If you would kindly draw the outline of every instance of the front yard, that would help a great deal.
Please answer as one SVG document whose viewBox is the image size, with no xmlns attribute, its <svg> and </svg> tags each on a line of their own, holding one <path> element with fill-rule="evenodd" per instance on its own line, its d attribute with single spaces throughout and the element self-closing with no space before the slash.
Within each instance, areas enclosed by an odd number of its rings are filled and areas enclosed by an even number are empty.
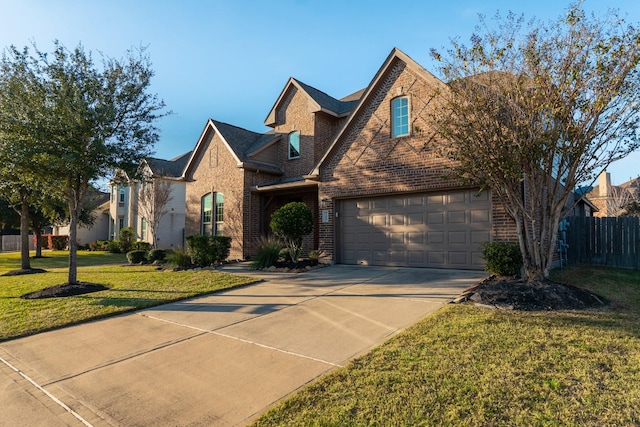
<svg viewBox="0 0 640 427">
<path fill-rule="evenodd" d="M 78 280 L 105 285 L 109 290 L 62 298 L 22 299 L 21 295 L 66 282 L 68 252 L 45 252 L 46 258 L 31 260 L 32 267 L 46 269 L 47 273 L 0 277 L 0 341 L 36 333 L 55 328 L 174 301 L 184 299 L 254 282 L 254 279 L 207 270 L 172 272 L 161 271 L 152 266 L 127 266 L 125 255 L 100 252 L 79 252 L 78 263 Z M 0 254 L 0 274 L 20 268 L 19 254 Z"/>
<path fill-rule="evenodd" d="M 280 404 L 254 423 L 258 426 L 305 425 L 367 426 L 372 425 L 464 425 L 468 426 L 509 425 L 639 425 L 640 419 L 640 272 L 596 267 L 574 267 L 554 272 L 554 279 L 582 287 L 607 298 L 612 304 L 605 309 L 597 311 L 518 312 L 481 308 L 468 305 L 450 305 L 343 368 L 314 383 Z"/>
</svg>

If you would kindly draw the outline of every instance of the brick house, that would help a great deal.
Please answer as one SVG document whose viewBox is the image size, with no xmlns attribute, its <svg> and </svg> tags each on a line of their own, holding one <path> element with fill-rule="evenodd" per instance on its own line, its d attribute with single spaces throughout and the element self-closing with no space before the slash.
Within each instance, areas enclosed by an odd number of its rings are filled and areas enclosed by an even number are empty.
<svg viewBox="0 0 640 427">
<path fill-rule="evenodd" d="M 315 217 L 314 231 L 305 242 L 306 249 L 319 248 L 326 258 L 337 263 L 475 269 L 483 268 L 478 244 L 492 240 L 516 241 L 515 224 L 491 192 L 464 185 L 447 170 L 450 161 L 437 156 L 435 148 L 440 143 L 429 130 L 425 115 L 433 90 L 447 86 L 398 49 L 393 50 L 365 89 L 341 99 L 334 98 L 293 78 L 288 81 L 265 119 L 265 125 L 273 129 L 266 133 L 257 133 L 209 119 L 183 172 L 186 183 L 186 234 L 226 234 L 234 239 L 230 258 L 249 258 L 255 251 L 259 237 L 268 233 L 269 216 L 288 201 L 302 201 L 310 207 Z"/>
<path fill-rule="evenodd" d="M 594 210 L 593 216 L 600 217 L 613 217 L 623 215 L 626 205 L 634 201 L 640 200 L 640 177 L 634 178 L 620 185 L 612 185 L 611 180 L 610 173 L 603 171 L 598 178 L 598 183 L 585 195 L 588 199 L 597 209 Z"/>
</svg>

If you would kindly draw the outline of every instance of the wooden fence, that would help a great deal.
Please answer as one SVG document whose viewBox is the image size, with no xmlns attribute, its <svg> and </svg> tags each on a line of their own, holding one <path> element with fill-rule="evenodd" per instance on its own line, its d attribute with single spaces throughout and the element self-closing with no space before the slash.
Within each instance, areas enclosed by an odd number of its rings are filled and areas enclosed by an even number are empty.
<svg viewBox="0 0 640 427">
<path fill-rule="evenodd" d="M 560 231 L 560 239 L 564 238 L 567 245 L 567 262 L 571 264 L 578 263 L 592 264 L 623 268 L 640 269 L 640 218 L 636 217 L 569 217 L 566 221 L 565 231 Z"/>
</svg>

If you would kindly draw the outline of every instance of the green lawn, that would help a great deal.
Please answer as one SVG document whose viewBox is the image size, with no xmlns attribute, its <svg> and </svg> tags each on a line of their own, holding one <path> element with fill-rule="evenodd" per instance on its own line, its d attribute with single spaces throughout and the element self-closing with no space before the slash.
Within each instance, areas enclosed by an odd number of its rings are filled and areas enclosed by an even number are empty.
<svg viewBox="0 0 640 427">
<path fill-rule="evenodd" d="M 127 266 L 125 255 L 100 252 L 79 252 L 78 281 L 97 283 L 108 286 L 109 290 L 71 297 L 30 300 L 22 299 L 21 295 L 66 282 L 68 252 L 46 252 L 46 258 L 32 260 L 32 268 L 45 268 L 47 273 L 0 277 L 0 341 L 10 339 L 80 322 L 187 298 L 254 282 L 255 279 L 206 270 L 173 272 L 158 271 L 154 266 Z M 20 268 L 19 254 L 0 254 L 0 274 Z"/>
<path fill-rule="evenodd" d="M 565 311 L 529 313 L 485 309 L 467 305 L 448 305 L 366 355 L 314 383 L 280 404 L 255 422 L 259 426 L 303 425 L 307 426 L 442 425 L 458 426 L 521 425 L 525 426 L 640 425 L 640 272 L 596 267 L 573 267 L 554 273 L 554 279 L 586 288 L 608 299 L 613 303 L 605 310 L 575 312 Z"/>
</svg>

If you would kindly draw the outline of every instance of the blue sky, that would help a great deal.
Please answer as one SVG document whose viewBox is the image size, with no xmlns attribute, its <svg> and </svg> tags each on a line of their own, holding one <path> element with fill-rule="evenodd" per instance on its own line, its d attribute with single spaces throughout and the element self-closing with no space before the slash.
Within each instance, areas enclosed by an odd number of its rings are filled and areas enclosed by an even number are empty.
<svg viewBox="0 0 640 427">
<path fill-rule="evenodd" d="M 155 72 L 152 88 L 174 113 L 158 123 L 161 133 L 156 149 L 156 157 L 170 158 L 192 149 L 209 117 L 259 132 L 265 131 L 264 120 L 287 80 L 292 76 L 337 98 L 341 98 L 366 86 L 393 47 L 398 47 L 430 71 L 435 71 L 429 55 L 430 48 L 448 47 L 450 38 L 458 37 L 466 42 L 478 22 L 478 14 L 493 16 L 497 11 L 523 13 L 528 18 L 553 19 L 563 14 L 570 2 L 554 0 L 541 0 L 528 2 L 499 0 L 396 0 L 392 1 L 360 0 L 210 0 L 154 0 L 0 0 L 0 49 L 13 44 L 21 48 L 35 41 L 41 50 L 50 51 L 55 38 L 71 49 L 81 42 L 87 50 L 99 51 L 110 57 L 119 58 L 131 47 L 147 46 Z M 610 7 L 619 8 L 632 22 L 640 22 L 640 3 L 636 0 L 586 0 L 585 9 L 600 13 Z M 640 152 L 610 167 L 613 183 L 618 184 L 640 174 Z"/>
</svg>

